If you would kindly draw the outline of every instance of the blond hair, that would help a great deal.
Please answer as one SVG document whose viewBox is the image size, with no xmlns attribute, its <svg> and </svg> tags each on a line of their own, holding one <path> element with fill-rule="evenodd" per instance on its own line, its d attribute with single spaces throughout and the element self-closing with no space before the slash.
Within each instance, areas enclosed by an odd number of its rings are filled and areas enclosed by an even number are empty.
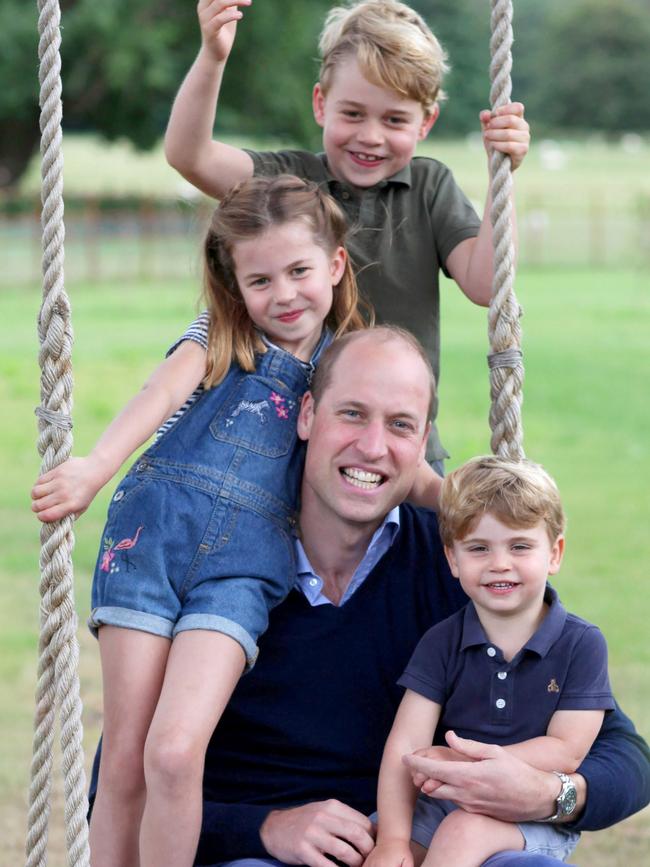
<svg viewBox="0 0 650 867">
<path fill-rule="evenodd" d="M 422 17 L 408 6 L 395 0 L 365 0 L 353 5 L 333 7 L 328 14 L 319 41 L 321 64 L 319 81 L 324 95 L 331 86 L 334 69 L 341 60 L 352 55 L 356 58 L 365 77 L 371 82 L 419 103 L 427 116 L 432 113 L 437 102 L 446 97 L 440 86 L 448 69 L 446 53 Z"/>
<path fill-rule="evenodd" d="M 430 420 L 436 393 L 435 377 L 430 360 L 418 339 L 409 331 L 399 326 L 388 324 L 368 328 L 362 332 L 355 332 L 349 333 L 333 341 L 322 354 L 311 382 L 310 389 L 314 402 L 317 405 L 323 394 L 330 385 L 335 364 L 345 349 L 362 337 L 379 342 L 399 341 L 413 351 L 422 361 L 427 373 L 429 392 L 429 402 L 426 421 Z"/>
<path fill-rule="evenodd" d="M 314 241 L 330 255 L 346 242 L 346 219 L 336 202 L 314 183 L 289 175 L 281 175 L 271 178 L 255 177 L 242 182 L 226 195 L 214 212 L 204 243 L 204 299 L 210 315 L 207 364 L 204 385 L 208 388 L 220 383 L 234 361 L 245 371 L 255 370 L 255 352 L 265 352 L 265 346 L 249 315 L 236 280 L 233 253 L 238 242 L 257 237 L 272 227 L 296 221 L 306 224 L 313 234 Z M 358 307 L 359 299 L 357 287 L 350 262 L 347 257 L 343 275 L 333 292 L 333 303 L 325 322 L 335 335 L 366 326 Z"/>
<path fill-rule="evenodd" d="M 438 515 L 440 534 L 444 545 L 450 547 L 455 541 L 464 539 L 485 513 L 490 513 L 511 528 L 530 528 L 541 521 L 545 522 L 549 540 L 553 543 L 565 530 L 565 520 L 559 491 L 553 479 L 540 465 L 528 460 L 517 461 L 497 456 L 484 456 L 474 458 L 452 472 L 444 479 L 439 500 Z"/>
</svg>

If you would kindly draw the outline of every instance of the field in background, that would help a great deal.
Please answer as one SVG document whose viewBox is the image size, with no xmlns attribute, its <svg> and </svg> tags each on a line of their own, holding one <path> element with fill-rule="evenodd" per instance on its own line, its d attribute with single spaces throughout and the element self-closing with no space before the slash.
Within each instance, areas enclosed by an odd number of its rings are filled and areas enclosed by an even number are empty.
<svg viewBox="0 0 650 867">
<path fill-rule="evenodd" d="M 650 737 L 650 700 L 648 689 L 650 598 L 647 592 L 647 570 L 650 557 L 648 482 L 650 475 L 650 408 L 647 397 L 650 368 L 650 307 L 646 273 L 632 270 L 526 269 L 519 275 L 517 292 L 525 310 L 524 331 L 526 372 L 524 417 L 526 453 L 545 464 L 559 481 L 569 517 L 568 548 L 564 567 L 556 583 L 567 606 L 602 626 L 609 642 L 612 678 L 617 695 L 644 735 Z M 0 865 L 20 864 L 23 843 L 35 676 L 38 609 L 38 524 L 29 511 L 28 491 L 38 471 L 34 406 L 39 402 L 35 320 L 40 301 L 36 289 L 12 287 L 0 291 L 0 319 L 4 328 L 0 351 L 0 397 L 5 416 L 2 431 L 3 483 L 0 489 L 0 791 Z M 70 287 L 75 329 L 75 453 L 83 453 L 195 313 L 196 282 L 189 280 L 80 284 Z M 468 304 L 452 284 L 444 284 L 441 432 L 455 465 L 472 454 L 489 450 L 485 312 Z M 646 863 L 650 844 L 650 815 L 646 812 L 612 831 L 586 836 L 578 860 L 596 867 L 635 867 Z M 78 523 L 75 556 L 78 607 L 82 624 L 88 610 L 89 580 L 110 491 L 106 491 Z M 87 752 L 91 757 L 101 725 L 101 701 L 96 646 L 82 626 L 80 630 Z M 54 818 L 51 864 L 64 864 L 60 818 Z"/>
<path fill-rule="evenodd" d="M 201 197 L 167 165 L 161 149 L 139 155 L 127 143 L 107 145 L 89 136 L 64 137 L 67 250 L 66 265 L 68 282 L 181 277 L 197 271 L 198 240 L 213 203 Z M 595 139 L 577 142 L 534 141 L 525 165 L 516 174 L 521 263 L 531 265 L 650 266 L 650 141 L 629 134 L 616 143 Z M 38 202 L 39 168 L 34 162 L 22 185 L 20 202 L 0 203 L 0 246 L 3 262 L 0 287 L 38 280 L 40 269 Z M 438 158 L 451 167 L 478 210 L 482 211 L 487 181 L 486 160 L 480 140 L 474 137 L 454 142 L 436 140 L 435 135 L 421 147 L 421 153 Z M 278 142 L 266 142 L 263 147 L 278 148 Z M 254 142 L 236 142 L 256 147 Z"/>
</svg>

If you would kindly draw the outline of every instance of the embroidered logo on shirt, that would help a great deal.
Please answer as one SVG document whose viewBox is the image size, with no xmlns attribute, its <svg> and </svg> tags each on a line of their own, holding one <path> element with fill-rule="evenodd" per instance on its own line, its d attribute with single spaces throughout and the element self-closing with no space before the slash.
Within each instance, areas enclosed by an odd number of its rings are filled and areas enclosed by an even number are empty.
<svg viewBox="0 0 650 867">
<path fill-rule="evenodd" d="M 560 691 L 560 689 L 555 679 L 556 678 L 551 678 L 547 687 L 547 691 L 550 693 L 556 693 Z"/>
</svg>

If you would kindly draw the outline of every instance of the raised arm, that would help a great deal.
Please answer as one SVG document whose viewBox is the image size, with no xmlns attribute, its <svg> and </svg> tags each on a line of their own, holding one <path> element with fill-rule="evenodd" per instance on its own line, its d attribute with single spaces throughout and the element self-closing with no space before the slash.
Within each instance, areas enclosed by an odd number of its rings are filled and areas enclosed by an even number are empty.
<svg viewBox="0 0 650 867">
<path fill-rule="evenodd" d="M 233 45 L 237 22 L 243 16 L 239 7 L 250 5 L 251 0 L 199 0 L 197 9 L 201 31 L 201 48 L 175 99 L 165 137 L 165 154 L 169 164 L 195 186 L 208 195 L 220 198 L 235 184 L 253 175 L 253 164 L 250 156 L 241 149 L 213 140 L 213 128 L 216 116 L 220 89 L 227 60 Z"/>
<path fill-rule="evenodd" d="M 103 433 L 89 455 L 85 457 L 72 457 L 38 479 L 32 491 L 32 509 L 42 522 L 51 522 L 71 514 L 81 514 L 87 509 L 97 493 L 117 472 L 128 457 L 157 430 L 159 426 L 181 406 L 198 386 L 205 375 L 206 353 L 202 346 L 192 340 L 185 340 L 154 372 L 137 395 L 129 402 Z"/>
<path fill-rule="evenodd" d="M 446 268 L 467 297 L 478 305 L 488 306 L 491 298 L 493 267 L 493 239 L 490 213 L 492 205 L 491 191 L 489 191 L 478 236 L 460 242 L 447 257 Z M 499 107 L 495 112 L 483 111 L 480 116 L 484 143 L 488 154 L 492 148 L 510 156 L 513 171 L 520 166 L 528 150 L 530 138 L 529 127 L 524 118 L 524 106 L 520 103 L 512 103 Z M 517 228 L 514 203 L 511 199 L 513 241 L 517 250 Z"/>
<path fill-rule="evenodd" d="M 408 689 L 399 708 L 384 750 L 379 777 L 378 794 L 378 825 L 376 845 L 366 861 L 366 867 L 412 867 L 410 844 L 414 804 L 418 794 L 408 769 L 402 761 L 404 755 L 431 743 L 440 714 L 440 705 Z"/>
</svg>

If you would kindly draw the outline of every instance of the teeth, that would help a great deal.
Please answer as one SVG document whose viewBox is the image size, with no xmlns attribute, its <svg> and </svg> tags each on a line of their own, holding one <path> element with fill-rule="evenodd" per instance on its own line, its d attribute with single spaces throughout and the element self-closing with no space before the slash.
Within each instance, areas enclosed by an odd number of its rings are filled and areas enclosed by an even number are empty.
<svg viewBox="0 0 650 867">
<path fill-rule="evenodd" d="M 378 156 L 360 153 L 356 153 L 356 157 L 362 160 L 373 162 L 381 160 L 383 158 Z"/>
<path fill-rule="evenodd" d="M 493 587 L 497 589 L 505 589 L 510 588 L 515 586 L 514 582 L 493 582 L 487 586 Z"/>
<path fill-rule="evenodd" d="M 368 490 L 375 488 L 382 482 L 382 475 L 375 473 L 352 467 L 350 468 L 345 468 L 341 471 L 348 481 L 360 488 Z"/>
</svg>

